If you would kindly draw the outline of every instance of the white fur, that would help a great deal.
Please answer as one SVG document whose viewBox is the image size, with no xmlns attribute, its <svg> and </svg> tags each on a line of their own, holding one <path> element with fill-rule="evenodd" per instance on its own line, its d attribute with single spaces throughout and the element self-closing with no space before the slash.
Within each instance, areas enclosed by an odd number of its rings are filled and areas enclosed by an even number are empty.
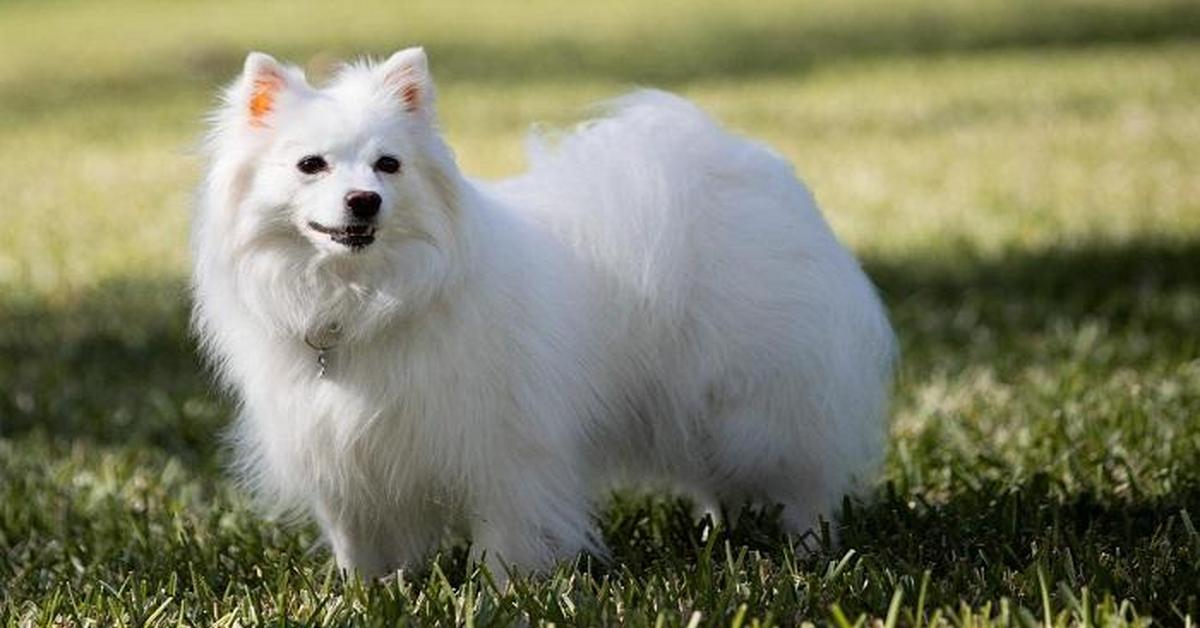
<svg viewBox="0 0 1200 628">
<path fill-rule="evenodd" d="M 255 52 L 214 117 L 207 172 L 194 228 L 195 327 L 218 372 L 242 403 L 235 433 L 244 476 L 274 509 L 308 511 L 316 517 L 343 567 L 374 575 L 418 562 L 448 531 L 469 535 L 476 553 L 499 563 L 540 570 L 583 550 L 604 553 L 593 524 L 597 503 L 614 484 L 669 484 L 710 504 L 779 503 L 790 530 L 805 531 L 873 477 L 882 454 L 894 337 L 869 280 L 836 239 L 789 164 L 764 146 L 730 135 L 692 104 L 663 92 L 643 91 L 618 100 L 609 116 L 582 126 L 552 147 L 534 146 L 528 173 L 493 185 L 465 179 L 436 129 L 433 89 L 422 50 L 409 48 L 381 64 L 349 65 L 324 89 L 310 88 L 300 72 Z M 356 253 L 305 227 L 309 220 L 338 225 L 344 219 L 341 198 L 350 189 L 376 190 L 383 198 L 376 243 Z M 324 377 L 304 336 L 333 322 L 345 329 Z M 271 111 L 255 125 L 248 111 L 255 77 L 263 73 L 284 79 Z M 313 152 L 326 155 L 332 169 L 313 179 L 296 171 L 297 160 Z M 402 160 L 402 173 L 386 176 L 370 167 L 381 152 Z"/>
</svg>

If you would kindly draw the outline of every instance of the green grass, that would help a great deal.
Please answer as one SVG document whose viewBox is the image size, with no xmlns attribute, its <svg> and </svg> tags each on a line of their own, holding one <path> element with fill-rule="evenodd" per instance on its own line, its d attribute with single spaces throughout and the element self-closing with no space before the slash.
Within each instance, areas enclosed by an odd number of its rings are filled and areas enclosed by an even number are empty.
<svg viewBox="0 0 1200 628">
<path fill-rule="evenodd" d="M 0 522 L 0 623 L 20 625 L 178 625 L 465 623 L 653 624 L 854 623 L 864 618 L 897 625 L 1196 622 L 1200 615 L 1200 166 L 1200 11 L 1195 2 L 1139 1 L 872 3 L 709 2 L 613 3 L 601 7 L 525 0 L 501 5 L 385 3 L 363 10 L 304 4 L 8 2 L 0 5 Z M 427 43 L 440 85 L 443 124 L 466 170 L 490 178 L 521 169 L 520 137 L 533 122 L 570 123 L 590 105 L 639 83 L 682 91 L 745 133 L 767 140 L 796 163 L 837 229 L 863 260 L 887 301 L 903 346 L 888 464 L 875 501 L 850 506 L 837 552 L 779 537 L 769 514 L 747 518 L 734 530 L 709 530 L 676 501 L 618 495 L 601 523 L 617 560 L 610 566 L 581 563 L 498 592 L 450 545 L 431 568 L 382 584 L 342 580 L 311 527 L 263 521 L 224 474 L 220 435 L 231 410 L 210 388 L 186 329 L 187 218 L 199 166 L 193 150 L 216 86 L 236 72 L 246 48 L 265 48 L 323 73 L 335 57 L 389 50 L 415 42 Z"/>
</svg>

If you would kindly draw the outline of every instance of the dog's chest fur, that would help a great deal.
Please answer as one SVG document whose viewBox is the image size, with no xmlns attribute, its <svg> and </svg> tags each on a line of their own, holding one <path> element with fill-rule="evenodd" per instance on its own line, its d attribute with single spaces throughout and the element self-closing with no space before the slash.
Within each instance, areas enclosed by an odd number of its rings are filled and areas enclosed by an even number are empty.
<svg viewBox="0 0 1200 628">
<path fill-rule="evenodd" d="M 530 460 L 552 451 L 555 456 L 570 455 L 568 448 L 580 441 L 560 416 L 594 411 L 579 406 L 590 396 L 578 394 L 579 380 L 570 373 L 555 373 L 538 362 L 547 348 L 521 339 L 513 330 L 464 319 L 487 311 L 477 305 L 459 304 L 419 323 L 405 323 L 375 335 L 371 342 L 341 344 L 329 350 L 323 376 L 316 351 L 291 339 L 280 339 L 290 350 L 266 352 L 275 361 L 270 370 L 292 376 L 266 379 L 264 387 L 247 386 L 248 397 L 262 400 L 254 406 L 275 404 L 274 410 L 254 413 L 254 420 L 275 422 L 272 434 L 292 432 L 291 445 L 275 451 L 270 464 L 285 474 L 308 478 L 332 499 L 375 499 L 410 505 L 413 499 L 435 500 L 452 509 L 471 488 L 470 478 L 477 478 L 523 451 Z"/>
</svg>

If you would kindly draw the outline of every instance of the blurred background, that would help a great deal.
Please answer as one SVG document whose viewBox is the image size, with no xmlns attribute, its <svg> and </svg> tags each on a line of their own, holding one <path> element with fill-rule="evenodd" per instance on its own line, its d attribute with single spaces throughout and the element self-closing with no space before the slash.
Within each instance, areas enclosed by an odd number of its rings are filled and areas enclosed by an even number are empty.
<svg viewBox="0 0 1200 628">
<path fill-rule="evenodd" d="M 860 256 L 892 312 L 904 349 L 888 476 L 901 493 L 946 500 L 981 482 L 1016 483 L 1047 472 L 1060 494 L 1112 499 L 1174 495 L 1200 475 L 1200 54 L 1200 2 L 1179 0 L 918 0 L 810 2 L 729 0 L 581 3 L 535 0 L 500 2 L 30 2 L 0 1 L 0 513 L 0 546 L 11 559 L 0 571 L 12 590 L 35 596 L 49 590 L 29 573 L 93 574 L 125 564 L 153 564 L 163 545 L 109 533 L 136 526 L 131 515 L 219 537 L 235 497 L 222 478 L 220 432 L 231 410 L 210 388 L 187 332 L 188 221 L 200 166 L 195 150 L 218 87 L 235 77 L 248 50 L 259 49 L 306 67 L 317 81 L 339 60 L 424 44 L 440 89 L 440 120 L 464 170 L 494 179 L 522 169 L 522 137 L 532 124 L 567 125 L 588 115 L 588 105 L 641 85 L 683 92 L 738 131 L 769 143 L 793 161 L 842 238 Z"/>
</svg>

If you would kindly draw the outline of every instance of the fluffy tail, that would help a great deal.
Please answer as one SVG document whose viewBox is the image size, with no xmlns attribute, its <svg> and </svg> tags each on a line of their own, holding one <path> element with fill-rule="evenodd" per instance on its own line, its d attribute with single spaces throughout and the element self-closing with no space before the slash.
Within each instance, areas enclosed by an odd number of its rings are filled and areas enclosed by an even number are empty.
<svg viewBox="0 0 1200 628">
<path fill-rule="evenodd" d="M 766 187 L 776 199 L 792 195 L 798 212 L 817 213 L 804 187 L 799 185 L 790 165 L 765 146 L 737 136 L 721 128 L 710 116 L 687 100 L 662 91 L 641 90 L 601 105 L 606 116 L 584 123 L 564 136 L 536 134 L 527 142 L 531 165 L 529 173 L 500 185 L 499 189 L 517 205 L 540 214 L 540 221 L 556 228 L 578 251 L 585 252 L 636 291 L 650 297 L 669 310 L 683 302 L 684 295 L 675 293 L 690 283 L 679 275 L 695 268 L 687 256 L 701 247 L 689 240 L 698 233 L 711 231 L 692 228 L 711 220 L 736 220 L 719 198 L 750 186 L 761 194 Z"/>
</svg>

